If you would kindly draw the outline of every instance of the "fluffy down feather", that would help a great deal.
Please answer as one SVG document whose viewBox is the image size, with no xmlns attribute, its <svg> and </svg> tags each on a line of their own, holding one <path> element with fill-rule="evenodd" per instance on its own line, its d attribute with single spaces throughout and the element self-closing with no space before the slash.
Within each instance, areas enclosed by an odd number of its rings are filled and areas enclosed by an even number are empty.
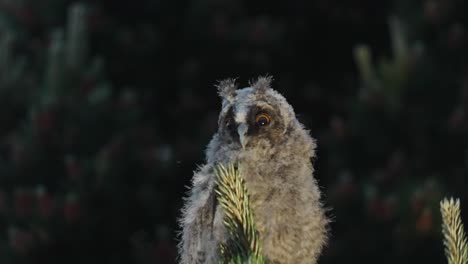
<svg viewBox="0 0 468 264">
<path fill-rule="evenodd" d="M 315 156 L 316 143 L 296 118 L 293 109 L 282 95 L 270 88 L 271 77 L 261 77 L 249 87 L 238 90 L 232 90 L 235 85 L 232 80 L 221 82 L 223 89 L 220 94 L 223 99 L 223 104 L 219 118 L 219 128 L 209 144 L 206 153 L 206 164 L 194 173 L 191 189 L 185 203 L 180 222 L 182 230 L 179 248 L 180 264 L 219 263 L 219 244 L 228 238 L 223 223 L 223 213 L 216 200 L 214 191 L 215 185 L 214 166 L 219 163 L 225 164 L 238 163 L 250 194 L 255 220 L 262 244 L 263 252 L 268 262 L 281 264 L 294 263 L 316 263 L 320 253 L 327 240 L 327 220 L 320 199 L 320 191 L 313 175 L 314 171 L 312 161 Z M 264 126 L 255 123 L 255 118 L 260 112 L 269 114 L 271 122 Z M 246 133 L 247 143 L 244 147 L 240 144 L 238 127 L 244 123 L 248 128 Z"/>
</svg>

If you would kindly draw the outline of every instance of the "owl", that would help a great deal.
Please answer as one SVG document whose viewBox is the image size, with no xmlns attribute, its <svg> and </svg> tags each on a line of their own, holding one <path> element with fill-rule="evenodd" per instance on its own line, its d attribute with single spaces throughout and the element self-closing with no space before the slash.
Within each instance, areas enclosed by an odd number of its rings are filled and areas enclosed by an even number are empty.
<svg viewBox="0 0 468 264">
<path fill-rule="evenodd" d="M 223 211 L 216 198 L 214 169 L 217 164 L 237 164 L 249 193 L 255 221 L 262 247 L 262 252 L 268 263 L 288 264 L 315 263 L 327 239 L 327 218 L 321 202 L 320 191 L 316 180 L 313 176 L 314 169 L 312 163 L 315 153 L 315 141 L 301 123 L 297 120 L 293 109 L 282 95 L 271 88 L 272 77 L 260 77 L 246 88 L 238 89 L 234 79 L 222 80 L 217 86 L 219 95 L 222 99 L 222 107 L 218 121 L 218 130 L 208 145 L 206 152 L 206 163 L 195 172 L 192 181 L 192 185 L 182 211 L 182 216 L 180 220 L 181 232 L 179 247 L 179 259 L 181 264 L 220 263 L 220 243 L 226 242 L 228 238 L 227 231 L 223 224 Z"/>
</svg>

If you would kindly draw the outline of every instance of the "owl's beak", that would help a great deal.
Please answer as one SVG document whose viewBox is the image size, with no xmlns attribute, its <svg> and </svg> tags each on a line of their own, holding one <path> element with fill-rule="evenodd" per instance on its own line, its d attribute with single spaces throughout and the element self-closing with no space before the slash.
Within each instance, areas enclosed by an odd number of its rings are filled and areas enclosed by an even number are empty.
<svg viewBox="0 0 468 264">
<path fill-rule="evenodd" d="M 247 143 L 247 138 L 246 136 L 248 128 L 247 124 L 243 123 L 239 124 L 237 129 L 241 146 L 243 147 L 241 148 L 245 148 L 245 147 Z"/>
</svg>

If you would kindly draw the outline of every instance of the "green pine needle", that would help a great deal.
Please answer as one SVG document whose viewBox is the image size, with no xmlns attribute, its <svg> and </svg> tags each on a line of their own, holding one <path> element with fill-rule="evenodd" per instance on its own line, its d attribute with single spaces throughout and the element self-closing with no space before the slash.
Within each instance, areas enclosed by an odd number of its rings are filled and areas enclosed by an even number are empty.
<svg viewBox="0 0 468 264">
<path fill-rule="evenodd" d="M 468 264 L 468 245 L 467 240 L 462 221 L 460 215 L 460 203 L 459 199 L 454 200 L 453 198 L 449 199 L 445 199 L 441 201 L 440 206 L 442 217 L 443 222 L 442 227 L 442 231 L 444 238 L 445 253 L 448 260 L 448 264 Z"/>
<path fill-rule="evenodd" d="M 215 168 L 217 189 L 216 190 L 217 197 L 224 211 L 225 216 L 224 223 L 228 231 L 230 238 L 227 243 L 221 245 L 221 253 L 224 259 L 224 263 L 233 264 L 262 264 L 265 262 L 261 252 L 261 248 L 259 242 L 259 236 L 255 226 L 255 223 L 247 189 L 238 169 L 232 164 L 226 167 L 221 164 Z"/>
</svg>

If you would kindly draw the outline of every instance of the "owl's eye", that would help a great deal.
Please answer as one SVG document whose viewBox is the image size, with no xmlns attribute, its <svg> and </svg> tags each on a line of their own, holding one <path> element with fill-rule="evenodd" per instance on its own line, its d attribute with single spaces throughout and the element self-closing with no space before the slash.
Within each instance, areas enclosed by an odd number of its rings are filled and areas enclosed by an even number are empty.
<svg viewBox="0 0 468 264">
<path fill-rule="evenodd" d="M 261 113 L 257 115 L 255 121 L 258 126 L 265 126 L 269 124 L 270 122 L 270 117 L 269 115 L 264 113 Z"/>
<path fill-rule="evenodd" d="M 234 123 L 232 119 L 233 118 L 226 118 L 225 121 L 225 125 L 228 129 L 232 129 L 234 127 Z"/>
</svg>

